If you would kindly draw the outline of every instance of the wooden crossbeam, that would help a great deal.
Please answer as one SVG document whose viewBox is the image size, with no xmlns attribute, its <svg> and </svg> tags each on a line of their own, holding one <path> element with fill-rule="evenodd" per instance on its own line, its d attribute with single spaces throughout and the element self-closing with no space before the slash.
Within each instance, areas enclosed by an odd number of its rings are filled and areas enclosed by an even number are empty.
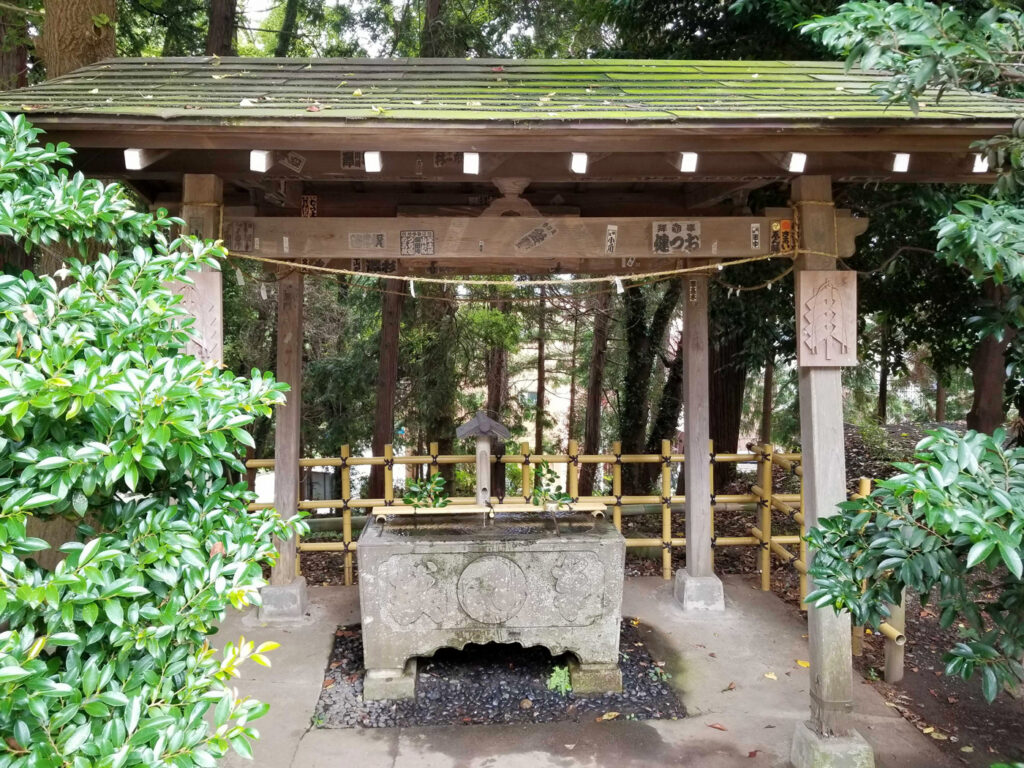
<svg viewBox="0 0 1024 768">
<path fill-rule="evenodd" d="M 225 216 L 223 232 L 230 251 L 280 261 L 306 260 L 369 273 L 419 274 L 440 272 L 540 274 L 550 272 L 635 273 L 674 268 L 694 259 L 709 261 L 757 257 L 791 249 L 792 210 L 774 208 L 765 216 L 663 218 L 649 217 L 473 217 L 323 218 Z M 840 256 L 853 254 L 855 236 L 864 230 L 867 221 L 846 215 L 840 218 Z"/>
</svg>

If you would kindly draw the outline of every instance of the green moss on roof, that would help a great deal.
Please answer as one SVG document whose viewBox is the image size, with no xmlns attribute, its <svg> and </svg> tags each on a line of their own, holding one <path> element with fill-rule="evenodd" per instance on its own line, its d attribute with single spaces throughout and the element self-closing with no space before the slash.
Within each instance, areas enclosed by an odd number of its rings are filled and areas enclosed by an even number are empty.
<svg viewBox="0 0 1024 768">
<path fill-rule="evenodd" d="M 917 115 L 906 107 L 880 105 L 871 88 L 887 79 L 886 73 L 847 71 L 841 63 L 766 61 L 759 62 L 646 60 L 279 59 L 205 58 L 144 58 L 108 60 L 36 86 L 0 94 L 0 109 L 52 116 L 86 116 L 155 119 L 184 123 L 243 122 L 287 118 L 315 121 L 395 120 L 442 121 L 657 121 L 789 119 L 950 120 L 1012 119 L 1017 113 L 1011 101 L 951 91 L 936 102 L 933 94 L 923 98 Z"/>
</svg>

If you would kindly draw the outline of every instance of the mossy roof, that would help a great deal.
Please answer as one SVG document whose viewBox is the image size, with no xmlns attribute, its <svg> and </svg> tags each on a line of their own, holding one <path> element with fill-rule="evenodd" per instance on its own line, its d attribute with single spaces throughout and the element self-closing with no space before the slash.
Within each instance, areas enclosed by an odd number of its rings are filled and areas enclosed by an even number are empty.
<svg viewBox="0 0 1024 768">
<path fill-rule="evenodd" d="M 850 70 L 835 62 L 633 60 L 337 59 L 205 58 L 131 58 L 108 60 L 36 86 L 0 94 L 0 110 L 39 113 L 48 117 L 73 116 L 167 121 L 182 124 L 255 124 L 267 120 L 325 121 L 550 122 L 608 121 L 673 122 L 716 120 L 988 121 L 1014 118 L 1016 110 L 1012 101 L 952 91 L 937 100 L 932 93 L 921 99 L 919 111 L 880 103 L 871 88 L 887 79 L 886 73 Z"/>
</svg>

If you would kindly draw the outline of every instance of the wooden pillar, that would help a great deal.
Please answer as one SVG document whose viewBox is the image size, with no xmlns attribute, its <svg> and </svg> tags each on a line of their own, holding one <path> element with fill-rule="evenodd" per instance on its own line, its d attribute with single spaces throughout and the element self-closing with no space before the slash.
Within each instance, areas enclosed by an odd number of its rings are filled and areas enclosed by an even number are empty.
<svg viewBox="0 0 1024 768">
<path fill-rule="evenodd" d="M 201 271 L 190 273 L 195 285 L 178 284 L 177 290 L 183 295 L 183 303 L 195 320 L 193 331 L 194 340 L 187 343 L 186 352 L 208 362 L 220 363 L 223 359 L 223 315 L 222 272 L 204 266 Z M 183 180 L 183 191 L 181 217 L 185 222 L 185 233 L 208 239 L 220 239 L 221 209 L 224 188 L 220 177 L 212 174 L 185 174 Z"/>
<path fill-rule="evenodd" d="M 799 397 L 803 459 L 803 490 L 805 523 L 808 529 L 824 518 L 837 513 L 837 504 L 846 500 L 845 461 L 841 367 L 801 367 L 799 371 Z M 837 613 L 830 607 L 818 608 L 808 605 L 808 629 L 811 681 L 810 700 L 811 718 L 809 726 L 817 736 L 845 736 L 850 734 L 849 714 L 852 708 L 851 620 L 848 613 Z M 831 179 L 827 176 L 801 176 L 792 184 L 792 197 L 799 223 L 799 249 L 808 251 L 797 255 L 796 270 L 834 270 L 837 259 L 827 255 L 837 252 L 836 215 L 832 203 Z M 809 555 L 813 562 L 814 553 L 812 549 Z"/>
<path fill-rule="evenodd" d="M 274 499 L 275 507 L 282 518 L 289 519 L 297 514 L 300 447 L 300 435 L 302 388 L 303 308 L 303 273 L 296 269 L 278 280 L 277 379 L 290 385 L 286 403 L 275 408 L 275 482 Z M 277 540 L 279 558 L 272 570 L 271 584 L 277 586 L 289 585 L 295 578 L 296 542 L 293 536 L 290 540 Z"/>
<path fill-rule="evenodd" d="M 693 274 L 686 277 L 684 328 L 685 356 L 684 384 L 685 474 L 685 499 L 686 571 L 691 578 L 713 576 L 711 548 L 711 495 L 710 458 L 708 452 L 710 433 L 709 415 L 708 278 L 707 274 Z"/>
</svg>

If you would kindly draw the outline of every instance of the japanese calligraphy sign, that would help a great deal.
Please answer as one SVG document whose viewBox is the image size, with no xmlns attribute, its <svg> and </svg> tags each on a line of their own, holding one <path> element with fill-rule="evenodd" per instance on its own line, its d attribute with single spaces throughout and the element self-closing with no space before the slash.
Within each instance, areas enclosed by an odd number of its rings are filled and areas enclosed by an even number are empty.
<svg viewBox="0 0 1024 768">
<path fill-rule="evenodd" d="M 544 222 L 530 230 L 517 240 L 515 244 L 515 248 L 520 251 L 529 251 L 544 243 L 555 235 L 558 231 L 556 227 L 549 221 Z"/>
<path fill-rule="evenodd" d="M 654 221 L 652 225 L 652 252 L 656 254 L 668 254 L 690 252 L 695 252 L 701 248 L 701 221 Z"/>
<path fill-rule="evenodd" d="M 795 246 L 793 226 L 793 221 L 788 219 L 774 220 L 771 222 L 770 253 L 779 253 L 794 251 Z"/>
<path fill-rule="evenodd" d="M 400 232 L 400 255 L 405 256 L 431 256 L 435 255 L 435 240 L 434 231 L 430 230 L 404 230 Z"/>
<path fill-rule="evenodd" d="M 396 272 L 397 268 L 397 261 L 394 259 L 375 259 L 353 258 L 351 261 L 351 271 L 381 274 L 390 274 Z"/>
<path fill-rule="evenodd" d="M 796 289 L 796 301 L 798 352 L 798 365 L 802 367 L 836 367 L 857 365 L 857 306 L 856 273 L 852 271 L 820 271 L 802 270 L 797 272 Z"/>
<path fill-rule="evenodd" d="M 250 221 L 234 221 L 228 223 L 225 227 L 225 244 L 230 251 L 243 252 L 251 252 L 256 249 L 254 246 L 254 224 Z"/>
<path fill-rule="evenodd" d="M 382 251 L 386 249 L 386 236 L 384 232 L 350 232 L 348 235 L 348 249 L 360 251 L 367 250 Z"/>
</svg>

